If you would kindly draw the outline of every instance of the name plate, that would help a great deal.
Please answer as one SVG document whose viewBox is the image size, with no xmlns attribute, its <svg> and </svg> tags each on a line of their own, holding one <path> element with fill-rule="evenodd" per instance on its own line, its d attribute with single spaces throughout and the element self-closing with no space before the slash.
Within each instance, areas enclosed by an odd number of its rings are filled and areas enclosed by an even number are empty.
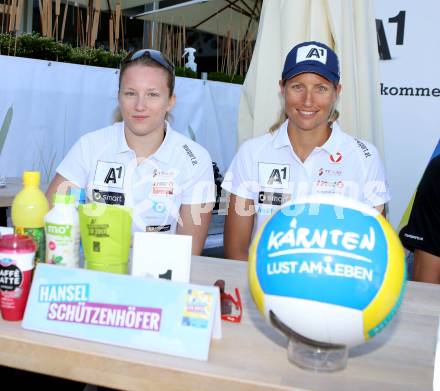
<svg viewBox="0 0 440 391">
<path fill-rule="evenodd" d="M 138 349 L 203 360 L 208 360 L 209 347 L 215 318 L 219 320 L 219 291 L 217 287 L 181 283 L 149 278 L 143 278 L 38 263 L 35 273 L 22 325 L 23 328 Z"/>
</svg>

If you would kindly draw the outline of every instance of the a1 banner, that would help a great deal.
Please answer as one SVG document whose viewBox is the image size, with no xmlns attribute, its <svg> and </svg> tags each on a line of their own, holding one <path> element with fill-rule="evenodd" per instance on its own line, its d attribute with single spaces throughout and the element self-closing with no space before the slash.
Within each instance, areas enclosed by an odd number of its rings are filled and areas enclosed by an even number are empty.
<svg viewBox="0 0 440 391">
<path fill-rule="evenodd" d="M 440 117 L 438 113 L 440 94 L 440 73 L 438 65 L 440 61 L 440 28 L 438 20 L 440 13 L 440 2 L 436 0 L 422 0 L 418 1 L 408 0 L 375 0 L 376 27 L 380 60 L 380 92 L 382 100 L 382 112 L 384 132 L 385 162 L 392 195 L 390 205 L 390 221 L 397 228 L 426 167 L 439 138 L 440 130 Z"/>
</svg>

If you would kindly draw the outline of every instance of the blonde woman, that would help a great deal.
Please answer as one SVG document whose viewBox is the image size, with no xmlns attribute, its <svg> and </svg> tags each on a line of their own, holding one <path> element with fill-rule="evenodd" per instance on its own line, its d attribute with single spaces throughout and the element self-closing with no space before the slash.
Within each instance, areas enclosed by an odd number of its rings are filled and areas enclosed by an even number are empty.
<svg viewBox="0 0 440 391">
<path fill-rule="evenodd" d="M 74 145 L 57 169 L 57 173 L 47 192 L 50 201 L 54 192 L 61 187 L 71 186 L 86 188 L 89 201 L 126 205 L 133 208 L 133 225 L 135 231 L 155 231 L 191 235 L 193 239 L 193 253 L 199 255 L 202 251 L 207 234 L 215 193 L 211 158 L 203 147 L 173 130 L 166 118 L 177 100 L 174 91 L 175 78 L 173 65 L 157 50 L 143 49 L 129 55 L 122 63 L 120 71 L 118 101 L 123 121 L 85 135 Z"/>
<path fill-rule="evenodd" d="M 375 147 L 367 142 L 355 138 L 343 132 L 336 121 L 338 115 L 335 108 L 341 90 L 339 61 L 335 52 L 323 43 L 312 41 L 296 45 L 287 55 L 279 84 L 284 101 L 284 112 L 281 120 L 266 134 L 244 142 L 227 171 L 222 187 L 230 193 L 230 200 L 225 223 L 224 241 L 225 255 L 229 259 L 247 260 L 250 242 L 255 232 L 270 215 L 283 204 L 298 197 L 313 194 L 330 194 L 346 196 L 360 201 L 382 211 L 385 203 L 390 199 L 384 171 L 379 155 Z"/>
</svg>

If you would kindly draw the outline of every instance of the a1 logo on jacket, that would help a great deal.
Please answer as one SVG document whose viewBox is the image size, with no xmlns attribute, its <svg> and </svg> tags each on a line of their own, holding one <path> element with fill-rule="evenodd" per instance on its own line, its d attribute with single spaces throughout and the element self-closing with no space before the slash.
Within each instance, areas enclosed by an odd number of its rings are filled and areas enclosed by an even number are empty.
<svg viewBox="0 0 440 391">
<path fill-rule="evenodd" d="M 118 162 L 113 162 L 97 161 L 94 179 L 94 185 L 101 186 L 111 187 L 121 189 L 123 188 L 125 172 L 125 168 L 124 165 Z"/>
<path fill-rule="evenodd" d="M 279 189 L 288 189 L 289 182 L 290 178 L 290 165 L 286 164 L 267 163 L 263 163 L 259 162 L 258 165 L 258 169 L 259 185 L 266 188 Z"/>
</svg>

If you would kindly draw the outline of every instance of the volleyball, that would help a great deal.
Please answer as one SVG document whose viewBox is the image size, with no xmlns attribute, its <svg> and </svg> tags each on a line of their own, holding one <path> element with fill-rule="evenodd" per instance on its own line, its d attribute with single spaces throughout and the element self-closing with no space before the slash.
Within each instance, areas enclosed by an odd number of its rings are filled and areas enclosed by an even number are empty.
<svg viewBox="0 0 440 391">
<path fill-rule="evenodd" d="M 285 205 L 270 217 L 257 233 L 250 248 L 248 276 L 252 297 L 262 315 L 269 321 L 271 311 L 286 326 L 298 334 L 315 341 L 343 345 L 350 347 L 361 344 L 379 333 L 391 320 L 399 307 L 405 287 L 406 273 L 403 248 L 393 228 L 377 210 L 351 200 L 316 197 L 309 197 L 304 200 Z"/>
</svg>

